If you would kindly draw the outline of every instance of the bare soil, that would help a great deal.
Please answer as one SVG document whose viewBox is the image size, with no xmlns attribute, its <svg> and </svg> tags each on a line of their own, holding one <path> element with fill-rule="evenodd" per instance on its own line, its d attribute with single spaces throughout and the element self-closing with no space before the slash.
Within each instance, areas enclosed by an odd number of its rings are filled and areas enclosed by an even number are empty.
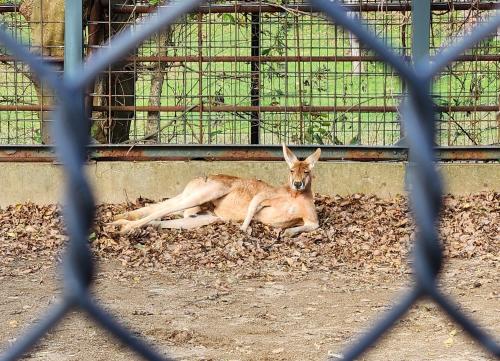
<svg viewBox="0 0 500 361">
<path fill-rule="evenodd" d="M 318 198 L 322 230 L 293 239 L 282 239 L 279 232 L 256 224 L 251 236 L 239 231 L 236 225 L 226 224 L 209 226 L 198 231 L 161 232 L 148 228 L 126 237 L 107 234 L 101 225 L 122 209 L 138 207 L 143 199 L 134 204 L 101 206 L 90 241 L 99 265 L 93 291 L 104 307 L 153 344 L 161 352 L 180 360 L 321 360 L 340 358 L 343 348 L 392 305 L 411 282 L 411 272 L 406 262 L 413 230 L 405 199 L 383 200 L 367 196 L 355 195 L 351 197 Z M 0 210 L 0 353 L 55 301 L 62 291 L 58 267 L 62 247 L 66 239 L 55 206 L 42 207 L 27 203 Z M 446 262 L 442 277 L 442 288 L 491 334 L 500 334 L 499 193 L 490 193 L 464 197 L 447 197 L 441 229 L 444 238 Z M 362 358 L 368 360 L 494 360 L 430 301 L 422 300 L 397 325 L 384 340 Z M 36 360 L 130 360 L 139 358 L 80 313 L 75 310 L 25 358 Z"/>
<path fill-rule="evenodd" d="M 152 343 L 162 352 L 181 360 L 323 360 L 340 357 L 342 348 L 392 304 L 394 300 L 408 285 L 410 275 L 394 275 L 383 271 L 366 273 L 362 271 L 342 269 L 331 271 L 301 273 L 297 272 L 268 271 L 265 276 L 246 278 L 233 272 L 174 272 L 124 268 L 120 263 L 108 261 L 101 264 L 94 290 L 96 296 L 106 308 Z M 473 342 L 432 303 L 424 300 L 411 310 L 375 349 L 362 358 L 369 360 L 494 360 Z M 0 320 L 0 350 L 18 337 L 23 329 L 55 301 L 62 288 L 51 265 L 29 274 L 19 275 L 14 271 L 1 277 Z M 498 335 L 500 331 L 499 292 L 499 263 L 492 261 L 467 260 L 448 263 L 443 281 L 444 289 L 467 311 L 490 332 Z M 139 358 L 109 336 L 78 312 L 73 312 L 26 357 L 35 360 L 130 360 Z M 30 265 L 20 261 L 15 267 L 26 269 Z"/>
</svg>

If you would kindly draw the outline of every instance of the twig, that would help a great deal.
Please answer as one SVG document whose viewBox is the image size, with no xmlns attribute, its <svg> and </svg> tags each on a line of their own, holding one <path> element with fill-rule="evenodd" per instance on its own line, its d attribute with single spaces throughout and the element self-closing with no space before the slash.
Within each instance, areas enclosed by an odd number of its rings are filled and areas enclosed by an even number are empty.
<svg viewBox="0 0 500 361">
<path fill-rule="evenodd" d="M 130 144 L 132 143 L 134 145 L 139 143 L 140 142 L 144 141 L 149 140 L 158 134 L 166 128 L 170 126 L 176 122 L 178 120 L 182 119 L 187 113 L 192 111 L 194 109 L 200 105 L 198 104 L 189 107 L 181 114 L 178 116 L 174 118 L 168 123 L 157 130 L 148 134 L 141 138 L 133 140 L 128 140 L 122 143 L 123 144 Z"/>
<path fill-rule="evenodd" d="M 469 139 L 473 144 L 477 146 L 478 145 L 474 138 L 461 126 L 457 120 L 455 120 L 453 116 L 449 113 L 447 113 L 450 119 Z M 455 139 L 456 141 L 456 138 Z"/>
</svg>

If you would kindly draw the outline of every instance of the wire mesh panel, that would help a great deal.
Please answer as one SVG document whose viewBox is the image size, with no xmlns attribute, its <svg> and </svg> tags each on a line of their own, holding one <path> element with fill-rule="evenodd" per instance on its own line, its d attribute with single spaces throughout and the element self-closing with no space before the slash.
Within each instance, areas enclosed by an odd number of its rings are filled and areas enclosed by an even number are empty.
<svg viewBox="0 0 500 361">
<path fill-rule="evenodd" d="M 130 66 L 141 69 L 135 89 L 135 108 L 127 108 L 135 112 L 130 133 L 131 141 L 151 140 L 168 143 L 246 144 L 250 143 L 273 144 L 283 142 L 303 144 L 313 143 L 328 144 L 392 144 L 398 140 L 400 132 L 396 105 L 404 88 L 391 71 L 367 52 L 362 50 L 354 37 L 336 27 L 331 27 L 321 15 L 311 12 L 310 6 L 300 2 L 277 6 L 262 2 L 212 2 L 160 34 L 143 46 L 135 58 L 130 59 Z M 387 30 L 400 25 L 400 13 L 386 12 L 374 7 L 366 16 L 368 25 L 393 46 L 401 41 Z M 110 12 L 128 13 L 139 22 L 144 13 L 152 10 L 146 2 L 118 8 L 109 8 Z M 358 2 L 351 4 L 352 16 L 359 17 L 362 8 Z M 108 116 L 115 108 L 101 107 L 109 124 L 114 122 Z M 94 94 L 104 99 L 107 94 Z"/>
<path fill-rule="evenodd" d="M 44 129 L 47 134 L 51 115 L 47 112 L 42 112 L 44 105 L 52 103 L 53 97 L 48 89 L 44 89 L 33 74 L 28 66 L 12 57 L 4 48 L 0 46 L 0 144 L 37 144 L 50 140 L 43 138 Z M 33 51 L 42 55 L 52 62 L 61 64 L 62 60 L 64 40 L 61 31 L 64 27 L 64 11 L 57 13 L 49 4 L 35 3 L 29 7 L 29 16 L 25 8 L 14 5 L 4 5 L 0 2 L 0 18 L 9 33 L 19 41 L 29 46 Z M 56 29 L 55 33 L 61 36 L 53 38 L 47 37 L 48 29 Z"/>
<path fill-rule="evenodd" d="M 439 108 L 438 143 L 444 145 L 466 145 L 499 144 L 499 119 L 497 118 L 500 84 L 499 76 L 500 32 L 496 31 L 495 36 L 481 42 L 461 56 L 459 60 L 452 63 L 435 82 L 434 89 L 434 100 Z M 476 1 L 468 8 L 463 7 L 458 10 L 449 10 L 435 11 L 432 18 L 431 37 L 431 54 L 435 54 L 440 48 L 449 46 L 452 40 L 470 33 L 475 26 L 482 23 L 487 19 L 490 12 L 482 2 Z M 457 6 L 468 4 L 463 1 Z"/>
<path fill-rule="evenodd" d="M 148 40 L 124 59 L 105 70 L 87 90 L 87 110 L 92 120 L 92 137 L 99 143 L 232 144 L 277 144 L 282 142 L 298 144 L 367 145 L 381 146 L 397 144 L 401 137 L 399 102 L 407 86 L 372 51 L 362 46 L 355 36 L 335 25 L 331 26 L 324 16 L 312 10 L 308 3 L 300 0 L 283 2 L 255 1 L 212 1 L 200 6 Z M 500 36 L 495 36 L 478 44 L 450 65 L 434 84 L 434 98 L 439 116 L 437 144 L 444 146 L 499 145 L 500 127 L 497 117 L 500 85 L 498 65 Z M 51 142 L 48 127 L 53 97 L 32 79 L 29 71 L 19 72 L 19 64 L 1 49 L 0 144 L 34 144 Z M 114 46 L 108 40 L 127 26 L 137 27 L 151 13 L 165 5 L 162 0 L 85 1 L 85 56 L 90 57 L 98 48 Z M 382 40 L 408 59 L 411 55 L 411 5 L 409 1 L 344 0 L 345 7 L 351 18 L 360 20 Z M 60 15 L 49 17 L 48 0 L 39 0 L 39 11 L 0 5 L 2 19 L 18 40 L 23 40 L 60 65 L 63 52 L 60 36 L 63 27 Z M 472 1 L 432 1 L 431 54 L 468 33 L 472 27 L 484 21 L 500 3 Z"/>
</svg>

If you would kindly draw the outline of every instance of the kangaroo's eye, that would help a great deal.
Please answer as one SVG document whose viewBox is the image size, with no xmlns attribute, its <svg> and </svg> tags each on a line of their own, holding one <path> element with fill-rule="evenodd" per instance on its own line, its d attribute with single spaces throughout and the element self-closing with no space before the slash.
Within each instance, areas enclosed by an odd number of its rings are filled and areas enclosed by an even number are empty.
<svg viewBox="0 0 500 361">
<path fill-rule="evenodd" d="M 308 174 L 310 173 L 310 171 L 306 171 L 303 173 Z"/>
</svg>

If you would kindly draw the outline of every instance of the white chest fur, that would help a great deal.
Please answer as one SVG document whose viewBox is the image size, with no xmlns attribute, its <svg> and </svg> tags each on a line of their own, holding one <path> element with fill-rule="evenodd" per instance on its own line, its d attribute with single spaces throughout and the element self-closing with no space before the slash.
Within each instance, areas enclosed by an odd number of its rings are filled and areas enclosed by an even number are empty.
<svg viewBox="0 0 500 361">
<path fill-rule="evenodd" d="M 297 205 L 292 204 L 288 205 L 288 206 L 286 210 L 288 214 L 294 214 L 296 213 L 298 209 Z"/>
</svg>

